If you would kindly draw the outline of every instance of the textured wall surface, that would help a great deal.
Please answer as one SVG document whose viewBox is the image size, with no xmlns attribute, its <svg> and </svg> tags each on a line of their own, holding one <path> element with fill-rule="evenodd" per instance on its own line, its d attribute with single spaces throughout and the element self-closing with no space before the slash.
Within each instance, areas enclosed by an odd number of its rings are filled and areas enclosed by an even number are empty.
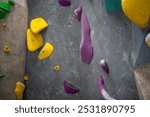
<svg viewBox="0 0 150 117">
<path fill-rule="evenodd" d="M 104 0 L 72 0 L 72 6 L 66 8 L 62 7 L 57 4 L 57 0 L 36 0 L 36 2 L 33 0 L 28 0 L 29 14 L 29 22 L 34 18 L 38 17 L 42 17 L 48 21 L 49 27 L 42 32 L 45 42 L 48 41 L 52 43 L 55 47 L 55 51 L 50 58 L 40 61 L 37 58 L 40 49 L 33 53 L 27 52 L 26 63 L 26 72 L 30 79 L 26 84 L 25 99 L 97 99 L 102 99 L 99 95 L 98 86 L 98 78 L 102 71 L 99 65 L 99 61 L 102 59 L 106 59 L 107 62 L 110 69 L 110 75 L 105 77 L 106 88 L 111 96 L 117 99 L 138 99 L 137 89 L 135 83 L 133 76 L 133 67 L 130 54 L 132 43 L 132 35 L 131 24 L 124 14 L 121 12 L 115 12 L 108 15 L 105 11 L 104 4 Z M 91 30 L 92 43 L 94 47 L 94 56 L 92 61 L 90 65 L 87 65 L 81 62 L 79 54 L 79 49 L 81 38 L 81 25 L 74 16 L 73 12 L 80 4 L 83 6 L 84 10 L 88 17 Z M 64 79 L 68 81 L 81 89 L 80 93 L 74 95 L 70 95 L 65 93 L 63 87 L 63 83 Z M 61 66 L 61 70 L 57 72 L 53 70 L 53 66 L 57 64 Z"/>
<path fill-rule="evenodd" d="M 15 93 L 14 92 L 15 86 L 17 81 L 23 81 L 23 78 L 25 70 L 25 65 L 26 47 L 26 33 L 28 18 L 28 10 L 26 2 L 26 0 L 21 0 L 23 2 L 18 2 L 19 0 L 14 0 L 16 3 L 16 5 L 9 14 L 8 13 L 6 19 L 0 20 L 0 71 L 5 73 L 7 74 L 5 78 L 0 79 L 0 99 L 16 99 Z M 11 49 L 11 50 L 10 54 L 6 54 L 3 52 L 3 48 L 5 44 L 9 46 Z M 1 27 L 3 23 L 7 23 L 7 27 L 5 28 Z M 3 1 L 7 1 L 5 0 L 0 0 Z"/>
</svg>

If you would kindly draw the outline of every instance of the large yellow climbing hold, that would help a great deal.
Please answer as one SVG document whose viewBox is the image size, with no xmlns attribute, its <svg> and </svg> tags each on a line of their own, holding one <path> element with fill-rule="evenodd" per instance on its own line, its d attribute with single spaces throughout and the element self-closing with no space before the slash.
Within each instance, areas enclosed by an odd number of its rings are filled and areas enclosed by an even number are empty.
<svg viewBox="0 0 150 117">
<path fill-rule="evenodd" d="M 18 100 L 22 100 L 23 98 L 23 94 L 25 89 L 25 85 L 23 83 L 19 82 L 16 83 L 15 93 Z"/>
<path fill-rule="evenodd" d="M 47 27 L 48 27 L 48 23 L 42 18 L 35 18 L 37 19 L 33 19 L 30 24 L 30 27 L 33 33 L 37 34 L 41 31 Z"/>
<path fill-rule="evenodd" d="M 149 22 L 150 18 L 150 0 L 122 0 L 122 8 L 127 17 L 133 22 L 142 28 L 146 28 Z"/>
<path fill-rule="evenodd" d="M 29 28 L 27 31 L 27 46 L 28 50 L 32 52 L 35 51 L 40 48 L 43 44 L 43 39 L 41 34 L 34 34 Z"/>
<path fill-rule="evenodd" d="M 45 45 L 39 54 L 38 57 L 40 60 L 44 59 L 50 56 L 52 55 L 50 54 L 52 54 L 54 50 L 54 46 L 48 42 L 47 41 Z"/>
</svg>

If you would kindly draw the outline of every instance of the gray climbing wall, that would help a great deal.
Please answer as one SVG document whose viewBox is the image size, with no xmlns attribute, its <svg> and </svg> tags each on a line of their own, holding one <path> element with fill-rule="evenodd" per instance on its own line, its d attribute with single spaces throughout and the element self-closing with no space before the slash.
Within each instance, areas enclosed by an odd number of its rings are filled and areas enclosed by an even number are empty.
<svg viewBox="0 0 150 117">
<path fill-rule="evenodd" d="M 34 18 L 38 17 L 42 17 L 48 21 L 49 27 L 42 32 L 45 42 L 48 41 L 52 43 L 55 47 L 55 51 L 50 58 L 40 61 L 37 58 L 40 49 L 36 52 L 33 53 L 27 52 L 26 63 L 26 73 L 29 77 L 31 79 L 25 83 L 27 87 L 25 93 L 25 99 L 97 99 L 102 99 L 99 95 L 98 86 L 98 78 L 102 71 L 98 64 L 101 59 L 106 59 L 107 62 L 110 69 L 110 75 L 105 77 L 106 88 L 111 96 L 117 99 L 138 99 L 138 97 L 134 79 L 133 76 L 133 66 L 130 55 L 131 51 L 132 41 L 132 35 L 131 24 L 126 17 L 122 12 L 115 12 L 108 15 L 105 11 L 104 4 L 104 0 L 72 0 L 72 6 L 66 8 L 62 7 L 57 4 L 57 0 L 36 0 L 36 2 L 33 0 L 28 0 L 29 12 L 29 22 Z M 92 41 L 94 48 L 94 57 L 90 65 L 87 65 L 81 62 L 79 54 L 79 47 L 81 39 L 81 25 L 74 16 L 73 12 L 81 3 L 88 17 L 91 29 L 91 33 Z M 65 93 L 63 87 L 63 81 L 66 80 L 81 89 L 80 93 L 74 95 L 70 95 Z M 53 70 L 53 66 L 57 64 L 61 66 L 61 70 L 57 72 Z"/>
</svg>

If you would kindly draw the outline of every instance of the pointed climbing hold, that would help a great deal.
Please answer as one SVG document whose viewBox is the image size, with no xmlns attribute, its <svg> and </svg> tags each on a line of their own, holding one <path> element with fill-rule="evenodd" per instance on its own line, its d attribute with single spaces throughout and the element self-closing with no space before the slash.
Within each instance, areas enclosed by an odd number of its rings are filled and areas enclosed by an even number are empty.
<svg viewBox="0 0 150 117">
<path fill-rule="evenodd" d="M 0 72 L 0 78 L 5 77 L 7 75 L 4 73 Z"/>
<path fill-rule="evenodd" d="M 142 28 L 146 28 L 147 27 L 150 20 L 150 0 L 122 0 L 122 7 L 125 14 L 130 20 Z"/>
<path fill-rule="evenodd" d="M 16 83 L 15 93 L 18 100 L 22 100 L 23 98 L 23 94 L 25 89 L 25 85 L 23 83 L 19 82 Z"/>
<path fill-rule="evenodd" d="M 148 47 L 150 47 L 150 33 L 146 36 L 145 41 Z"/>
<path fill-rule="evenodd" d="M 40 48 L 43 44 L 43 39 L 41 34 L 39 33 L 40 34 L 35 34 L 30 30 L 32 29 L 28 29 L 27 32 L 27 47 L 30 52 L 33 52 Z"/>
<path fill-rule="evenodd" d="M 79 92 L 80 90 L 80 89 L 74 86 L 66 81 L 64 81 L 64 88 L 65 92 L 71 94 L 75 94 Z"/>
<path fill-rule="evenodd" d="M 54 66 L 54 70 L 57 71 L 61 70 L 60 69 L 60 67 L 61 66 L 58 65 Z"/>
<path fill-rule="evenodd" d="M 41 60 L 46 58 L 50 56 L 52 55 L 50 54 L 52 54 L 54 50 L 54 46 L 48 42 L 46 42 L 45 46 L 43 48 L 40 52 L 38 56 L 39 59 Z"/>
<path fill-rule="evenodd" d="M 10 53 L 10 49 L 8 45 L 5 45 L 3 49 L 4 53 L 10 54 L 8 53 Z"/>
<path fill-rule="evenodd" d="M 109 74 L 109 69 L 107 64 L 105 60 L 103 58 L 99 63 L 101 67 L 105 73 Z"/>
<path fill-rule="evenodd" d="M 11 6 L 15 6 L 15 2 L 12 0 L 8 0 L 8 4 Z"/>
<path fill-rule="evenodd" d="M 80 54 L 81 60 L 85 63 L 90 64 L 91 61 L 93 57 L 93 46 L 91 40 L 90 31 L 91 33 L 90 28 L 87 16 L 83 13 L 82 14 L 82 38 L 80 46 Z"/>
<path fill-rule="evenodd" d="M 1 8 L 0 10 L 0 19 L 4 19 L 5 18 L 6 14 Z"/>
<path fill-rule="evenodd" d="M 30 80 L 29 79 L 29 78 L 26 74 L 24 77 L 25 82 L 26 81 Z"/>
<path fill-rule="evenodd" d="M 104 82 L 103 77 L 101 74 L 98 80 L 98 86 L 99 88 L 100 94 L 104 100 L 116 100 L 110 96 L 107 91 L 106 91 Z"/>
<path fill-rule="evenodd" d="M 30 24 L 30 27 L 33 33 L 37 34 L 41 31 L 47 27 L 48 27 L 48 23 L 42 18 L 38 17 L 40 18 L 33 19 Z"/>
<path fill-rule="evenodd" d="M 1 9 L 7 12 L 10 12 L 10 8 L 9 4 L 4 2 L 0 2 L 0 9 Z"/>
<path fill-rule="evenodd" d="M 58 0 L 59 5 L 66 7 L 71 5 L 71 1 L 69 0 Z"/>
<path fill-rule="evenodd" d="M 82 10 L 82 6 L 78 7 L 78 8 L 74 10 L 74 13 L 76 17 L 79 21 L 81 20 Z"/>
</svg>

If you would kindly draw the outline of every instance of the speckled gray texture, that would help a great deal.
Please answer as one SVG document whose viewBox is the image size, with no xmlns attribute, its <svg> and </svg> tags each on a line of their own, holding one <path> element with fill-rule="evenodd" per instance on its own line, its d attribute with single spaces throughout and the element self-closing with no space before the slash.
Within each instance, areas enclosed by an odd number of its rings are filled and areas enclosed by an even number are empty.
<svg viewBox="0 0 150 117">
<path fill-rule="evenodd" d="M 92 0 L 90 3 L 90 0 L 72 0 L 72 6 L 65 8 L 58 5 L 56 0 L 37 0 L 35 3 L 34 0 L 28 0 L 29 12 L 29 21 L 34 18 L 38 17 L 42 17 L 47 20 L 49 26 L 46 30 L 42 32 L 45 42 L 48 41 L 52 43 L 55 47 L 55 50 L 51 57 L 45 60 L 39 61 L 37 58 L 40 49 L 36 52 L 33 53 L 27 52 L 26 65 L 26 72 L 29 76 L 30 80 L 25 83 L 27 87 L 25 93 L 25 99 L 96 99 L 94 100 L 100 99 L 98 88 L 98 78 L 102 71 L 99 65 L 99 61 L 102 59 L 106 59 L 107 62 L 110 69 L 110 75 L 105 77 L 106 87 L 108 91 L 113 98 L 120 99 L 138 99 L 138 95 L 133 77 L 133 69 L 130 58 L 130 50 L 132 45 L 131 24 L 122 12 L 116 12 L 108 15 L 105 11 L 104 4 L 103 0 Z M 81 25 L 75 17 L 74 18 L 73 12 L 81 3 L 89 19 L 89 23 L 91 28 L 91 33 L 92 41 L 94 48 L 94 57 L 90 65 L 83 64 L 80 59 L 79 49 L 81 38 Z M 81 89 L 80 93 L 75 95 L 70 95 L 65 93 L 63 87 L 63 81 L 66 80 Z M 53 70 L 53 66 L 57 64 L 61 66 L 61 70 L 57 72 Z"/>
</svg>

